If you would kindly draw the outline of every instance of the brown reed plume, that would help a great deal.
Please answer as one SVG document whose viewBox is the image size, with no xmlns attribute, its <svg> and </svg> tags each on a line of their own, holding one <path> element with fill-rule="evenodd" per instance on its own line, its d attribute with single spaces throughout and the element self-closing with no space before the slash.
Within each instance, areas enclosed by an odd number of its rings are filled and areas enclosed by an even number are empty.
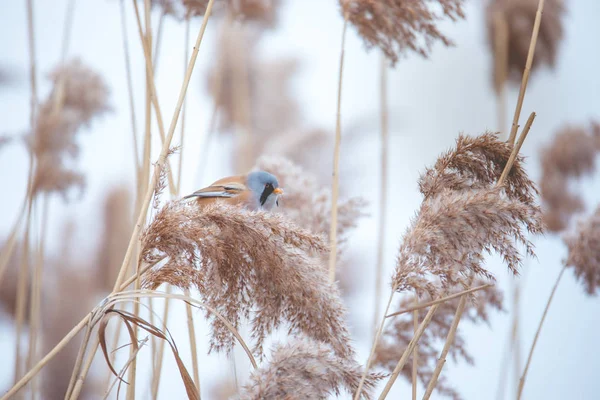
<svg viewBox="0 0 600 400">
<path fill-rule="evenodd" d="M 216 2 L 212 12 L 217 17 L 229 13 L 236 18 L 261 24 L 267 27 L 272 27 L 276 22 L 277 10 L 281 0 L 221 0 Z M 196 17 L 205 15 L 209 0 L 152 0 L 152 5 L 161 9 L 162 13 L 177 18 L 175 19 L 181 20 L 188 16 Z"/>
<path fill-rule="evenodd" d="M 594 122 L 588 130 L 582 126 L 566 126 L 560 129 L 550 144 L 542 150 L 541 158 L 542 174 L 540 186 L 544 221 L 550 231 L 558 233 L 567 227 L 572 216 L 585 208 L 580 195 L 569 189 L 569 184 L 573 179 L 592 174 L 595 169 L 595 159 L 600 150 L 600 125 Z"/>
<path fill-rule="evenodd" d="M 76 134 L 89 125 L 93 119 L 103 114 L 109 110 L 108 101 L 109 91 L 102 77 L 85 65 L 80 60 L 76 59 L 59 66 L 48 75 L 53 84 L 53 88 L 45 102 L 40 105 L 34 130 L 26 138 L 28 144 L 37 161 L 33 181 L 33 194 L 41 192 L 57 192 L 65 196 L 70 187 L 83 185 L 84 179 L 81 174 L 68 168 L 65 163 L 67 157 L 78 157 L 79 147 L 76 141 Z"/>
<path fill-rule="evenodd" d="M 448 334 L 460 299 L 456 298 L 440 305 L 433 317 L 427 329 L 419 340 L 419 361 L 417 373 L 418 378 L 425 387 L 431 379 L 441 350 L 441 344 Z M 413 323 L 410 312 L 396 318 L 391 326 L 387 327 L 376 350 L 375 365 L 391 372 L 407 347 L 414 334 Z M 474 324 L 489 323 L 489 312 L 496 310 L 503 310 L 502 304 L 503 298 L 502 293 L 493 286 L 476 292 L 465 310 L 465 319 Z M 449 353 L 455 362 L 463 361 L 471 365 L 475 364 L 474 359 L 468 351 L 465 338 L 458 332 Z M 435 389 L 441 395 L 457 400 L 462 398 L 459 393 L 448 380 L 441 376 Z M 412 355 L 400 373 L 410 382 L 412 377 Z M 399 308 L 404 309 L 414 304 L 414 296 L 406 296 L 399 304 Z M 487 283 L 482 280 L 476 280 L 473 285 L 478 286 Z M 434 300 L 428 294 L 419 301 L 425 301 Z"/>
<path fill-rule="evenodd" d="M 521 257 L 516 245 L 522 244 L 528 254 L 533 255 L 533 246 L 526 238 L 523 228 L 532 233 L 541 233 L 543 229 L 539 207 L 535 203 L 536 188 L 523 169 L 522 158 L 517 158 L 504 184 L 500 187 L 493 187 L 500 177 L 512 150 L 512 146 L 499 140 L 495 134 L 487 133 L 474 138 L 460 136 L 457 141 L 456 148 L 442 155 L 433 167 L 427 170 L 419 180 L 419 187 L 424 199 L 418 212 L 404 236 L 400 248 L 392 287 L 397 291 L 416 290 L 420 293 L 426 291 L 433 297 L 440 296 L 439 290 L 431 284 L 431 277 L 440 278 L 443 288 L 460 284 L 466 287 L 468 278 L 472 273 L 493 280 L 493 275 L 482 266 L 484 260 L 483 253 L 495 252 L 501 255 L 511 271 L 516 274 L 521 263 Z"/>
<path fill-rule="evenodd" d="M 572 267 L 577 278 L 585 284 L 586 292 L 590 295 L 594 295 L 598 294 L 600 287 L 600 205 L 591 216 L 581 220 L 578 224 L 576 232 L 567 234 L 565 238 L 565 242 L 568 248 L 568 256 L 565 262 L 566 267 Z"/>
<path fill-rule="evenodd" d="M 507 79 L 520 85 L 529 50 L 531 37 L 538 7 L 538 0 L 493 0 L 488 3 L 487 10 L 488 41 L 494 57 L 499 56 L 495 50 L 498 46 L 499 35 L 496 30 L 501 28 L 497 22 L 499 16 L 504 22 L 507 30 L 506 35 L 507 57 L 505 66 L 494 61 L 494 71 L 493 76 L 495 88 L 498 92 Z M 566 11 L 562 0 L 545 0 L 544 8 L 532 66 L 532 71 L 538 70 L 543 64 L 553 68 L 556 62 L 559 44 L 563 37 L 563 17 Z"/>
<path fill-rule="evenodd" d="M 249 383 L 244 386 L 240 400 L 279 399 L 297 400 L 304 399 L 322 399 L 327 398 L 331 395 L 340 395 L 342 388 L 351 393 L 357 388 L 363 370 L 356 362 L 343 358 L 331 351 L 331 347 L 308 338 L 296 338 L 283 345 L 279 344 L 273 348 L 270 363 L 252 372 Z M 371 374 L 365 384 L 366 389 L 363 393 L 365 398 L 370 398 L 370 393 L 376 383 L 383 375 L 377 374 Z"/>
<path fill-rule="evenodd" d="M 267 335 L 287 321 L 290 334 L 302 333 L 314 339 L 331 345 L 338 357 L 351 358 L 353 353 L 344 319 L 345 312 L 335 285 L 328 283 L 325 270 L 317 256 L 328 251 L 322 237 L 305 231 L 279 215 L 260 211 L 254 212 L 219 204 L 201 209 L 197 205 L 174 200 L 163 207 L 141 236 L 142 244 L 140 262 L 151 263 L 163 257 L 169 257 L 165 264 L 150 271 L 144 276 L 144 287 L 154 289 L 164 282 L 187 290 L 194 285 L 199 291 L 202 301 L 216 310 L 237 328 L 242 318 L 250 319 L 256 354 L 262 356 L 262 347 Z M 211 350 L 230 351 L 234 342 L 231 332 L 212 315 L 206 315 L 211 323 Z"/>
<path fill-rule="evenodd" d="M 410 51 L 416 52 L 424 57 L 428 57 L 434 43 L 440 41 L 447 46 L 453 45 L 452 41 L 438 30 L 436 23 L 444 18 L 448 18 L 454 21 L 465 16 L 463 10 L 463 0 L 438 0 L 434 1 L 420 0 L 407 1 L 403 0 L 385 0 L 381 1 L 365 0 L 340 0 L 342 12 L 345 16 L 356 28 L 368 47 L 379 47 L 394 65 L 402 55 Z M 435 9 L 441 7 L 441 14 Z"/>
</svg>

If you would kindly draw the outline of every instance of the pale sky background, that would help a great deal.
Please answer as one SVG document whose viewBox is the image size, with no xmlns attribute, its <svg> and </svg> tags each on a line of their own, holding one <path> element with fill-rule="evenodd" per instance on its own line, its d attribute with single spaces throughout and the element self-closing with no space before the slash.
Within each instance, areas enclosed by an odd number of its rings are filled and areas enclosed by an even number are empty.
<svg viewBox="0 0 600 400">
<path fill-rule="evenodd" d="M 457 42 L 453 49 L 436 45 L 429 61 L 414 55 L 400 61 L 390 73 L 389 94 L 391 126 L 389 219 L 386 235 L 386 280 L 391 275 L 400 238 L 421 199 L 415 182 L 420 172 L 453 143 L 458 133 L 475 134 L 497 128 L 495 100 L 491 87 L 491 59 L 486 40 L 482 1 L 468 1 L 466 21 L 442 24 L 443 31 Z M 96 209 L 101 206 L 104 192 L 113 184 L 132 182 L 131 137 L 118 2 L 114 0 L 81 0 L 77 2 L 69 56 L 76 56 L 102 74 L 110 87 L 113 112 L 94 122 L 92 128 L 78 136 L 82 151 L 78 164 L 87 177 L 87 189 L 82 199 L 71 202 L 68 207 L 58 198 L 52 202 L 49 251 L 56 254 L 60 248 L 62 222 L 66 218 L 77 220 L 77 234 L 90 240 L 78 240 L 81 255 L 94 250 L 102 229 Z M 526 167 L 536 181 L 540 175 L 538 151 L 564 123 L 587 124 L 591 118 L 600 119 L 600 58 L 598 51 L 600 4 L 597 0 L 570 0 L 556 71 L 540 70 L 532 76 L 523 109 L 522 124 L 532 110 L 538 115 L 522 152 L 528 157 Z M 600 323 L 600 299 L 588 297 L 568 270 L 556 294 L 533 359 L 524 393 L 524 399 L 593 399 L 600 393 L 600 346 L 597 340 Z M 293 83 L 308 125 L 333 130 L 335 122 L 336 92 L 342 22 L 336 1 L 286 0 L 281 11 L 278 27 L 261 42 L 260 49 L 268 59 L 289 55 L 299 57 L 302 65 Z M 28 129 L 29 95 L 25 2 L 4 0 L 0 7 L 0 67 L 12 70 L 17 82 L 0 90 L 0 133 L 21 134 Z M 225 139 L 215 144 L 209 160 L 210 167 L 201 180 L 197 175 L 200 146 L 213 105 L 205 90 L 206 71 L 214 54 L 216 26 L 209 23 L 188 94 L 188 110 L 182 193 L 189 192 L 231 172 L 227 153 L 231 147 Z M 511 316 L 507 313 L 492 315 L 490 327 L 461 325 L 476 366 L 447 364 L 443 372 L 467 400 L 496 398 L 502 355 L 505 350 Z M 379 52 L 367 51 L 354 29 L 348 31 L 342 110 L 343 127 L 367 119 L 378 119 Z M 536 238 L 538 260 L 527 260 L 522 299 L 522 355 L 525 359 L 549 293 L 560 270 L 566 248 L 557 237 Z M 364 291 L 349 303 L 351 325 L 361 364 L 368 355 L 372 314 L 377 207 L 370 208 L 371 217 L 363 219 L 350 244 L 362 250 Z M 40 98 L 44 98 L 49 88 L 45 74 L 59 62 L 67 1 L 35 0 L 36 47 Z M 184 24 L 166 20 L 157 77 L 157 89 L 165 120 L 170 121 L 182 80 Z M 13 145 L 1 150 L 0 165 L 4 194 L 0 199 L 0 236 L 8 234 L 25 191 L 27 160 L 23 146 Z M 363 171 L 356 179 L 357 193 L 378 204 L 379 176 L 378 129 L 376 124 L 364 132 L 360 145 L 348 149 L 341 158 Z M 126 2 L 130 45 L 133 65 L 138 127 L 143 126 L 144 64 L 130 2 Z M 225 356 L 205 356 L 205 348 L 199 349 L 203 398 L 208 398 L 210 383 L 233 372 Z M 12 382 L 14 327 L 3 317 L 0 323 L 0 353 L 5 361 L 0 368 L 0 387 L 3 392 Z M 171 357 L 161 387 L 162 398 L 181 398 L 186 395 Z M 187 329 L 183 307 L 177 307 L 169 326 L 183 355 L 188 354 Z M 580 186 L 590 207 L 600 200 L 600 179 L 583 181 Z M 506 288 L 510 276 L 496 257 L 488 262 L 501 287 Z M 400 378 L 389 398 L 409 397 L 409 385 Z M 198 312 L 198 342 L 206 343 L 207 330 Z M 511 116 L 517 96 L 517 87 L 507 92 Z M 236 352 L 241 383 L 245 377 L 243 354 Z M 192 40 L 199 28 L 199 19 L 192 24 Z M 512 382 L 505 392 L 507 398 L 514 398 Z M 98 360 L 99 373 L 105 374 L 104 360 Z M 510 293 L 506 292 L 506 309 L 511 310 Z M 140 358 L 149 361 L 148 350 Z M 190 357 L 183 359 L 191 369 Z"/>
</svg>

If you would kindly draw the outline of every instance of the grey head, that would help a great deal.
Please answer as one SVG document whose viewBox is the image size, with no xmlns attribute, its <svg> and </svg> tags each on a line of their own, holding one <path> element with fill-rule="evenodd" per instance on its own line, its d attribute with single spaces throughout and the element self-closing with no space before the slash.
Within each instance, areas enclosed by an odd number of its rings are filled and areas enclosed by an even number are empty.
<svg viewBox="0 0 600 400">
<path fill-rule="evenodd" d="M 247 185 L 252 192 L 258 208 L 268 210 L 272 209 L 275 205 L 278 205 L 278 196 L 283 193 L 275 176 L 267 172 L 258 170 L 260 171 L 254 171 L 248 174 L 247 179 Z"/>
</svg>

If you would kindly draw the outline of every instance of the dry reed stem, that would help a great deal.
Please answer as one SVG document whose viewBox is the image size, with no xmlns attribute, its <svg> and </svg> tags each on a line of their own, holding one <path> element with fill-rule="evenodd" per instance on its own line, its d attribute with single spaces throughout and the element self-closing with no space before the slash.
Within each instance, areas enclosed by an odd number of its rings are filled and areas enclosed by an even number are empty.
<svg viewBox="0 0 600 400">
<path fill-rule="evenodd" d="M 16 383 L 21 373 L 21 338 L 23 327 L 25 320 L 25 313 L 27 292 L 29 276 L 29 258 L 31 217 L 34 199 L 30 193 L 28 200 L 28 207 L 25 222 L 25 230 L 23 243 L 22 256 L 20 262 L 18 278 L 17 279 L 17 296 L 15 308 L 15 323 L 16 327 L 15 332 L 15 363 L 14 378 Z"/>
<path fill-rule="evenodd" d="M 503 172 L 499 180 L 499 185 L 503 183 L 506 179 L 523 144 L 529 132 L 533 122 L 536 116 L 536 112 L 532 112 L 529 117 L 524 127 L 522 132 L 517 141 L 509 159 Z"/>
<path fill-rule="evenodd" d="M 132 256 L 134 246 L 138 241 L 138 235 L 141 227 L 144 223 L 147 211 L 151 201 L 153 193 L 161 171 L 165 164 L 167 156 L 169 152 L 170 144 L 174 135 L 177 122 L 187 90 L 202 40 L 214 2 L 214 0 L 209 0 L 206 13 L 205 13 L 188 66 L 180 92 L 177 104 L 169 128 L 166 140 L 164 141 L 160 156 L 155 164 L 151 182 L 146 192 L 139 216 L 133 231 L 123 263 L 121 266 L 113 291 L 114 294 L 120 286 Z M 147 67 L 149 63 L 149 58 L 146 48 L 145 53 Z M 91 351 L 95 353 L 99 342 L 96 342 Z M 141 272 L 140 270 L 134 279 L 139 279 Z M 137 14 L 139 17 L 139 10 Z M 141 24 L 139 28 L 141 31 Z"/>
<path fill-rule="evenodd" d="M 192 306 L 188 303 L 186 303 L 186 308 L 188 331 L 190 343 L 190 348 L 192 359 L 193 374 L 194 382 L 200 392 L 200 383 L 198 361 L 198 354 L 196 340 L 196 336 L 193 318 L 192 310 Z M 184 293 L 187 297 L 191 297 L 189 289 L 185 289 Z"/>
<path fill-rule="evenodd" d="M 413 352 L 412 379 L 412 399 L 416 400 L 417 396 L 417 389 L 418 367 L 418 341 Z M 419 324 L 418 319 L 419 321 L 419 311 L 414 309 L 413 314 L 413 322 L 414 336 L 417 332 Z M 418 291 L 415 291 L 415 305 L 419 304 L 418 303 Z"/>
<path fill-rule="evenodd" d="M 513 119 L 511 131 L 508 141 L 510 143 L 514 143 L 516 136 L 518 127 L 518 123 L 530 74 L 538 36 L 539 32 L 540 24 L 544 6 L 544 0 L 539 0 L 538 7 L 535 20 L 528 54 L 525 68 L 520 88 L 518 100 Z"/>
<path fill-rule="evenodd" d="M 134 1 L 134 6 L 139 36 L 142 43 L 146 67 L 147 79 L 147 94 L 150 98 L 151 104 L 155 111 L 158 128 L 160 137 L 163 144 L 165 143 L 165 132 L 164 123 L 161 110 L 158 101 L 158 97 L 154 79 L 154 73 L 152 63 L 152 59 L 151 48 L 152 50 L 151 39 L 148 41 L 148 36 L 144 34 L 137 2 Z M 172 169 L 170 165 L 170 161 L 167 158 L 167 169 L 169 188 L 171 194 L 174 195 L 176 192 L 175 182 L 172 173 Z M 149 118 L 148 105 L 147 103 L 146 122 L 147 130 L 148 132 L 150 122 Z M 148 20 L 150 19 L 149 15 L 145 18 Z M 147 167 L 149 169 L 149 163 Z"/>
<path fill-rule="evenodd" d="M 450 348 L 454 341 L 454 336 L 463 313 L 466 305 L 467 297 L 463 295 L 460 299 L 459 302 L 456 313 L 449 331 L 448 337 L 445 343 L 440 356 L 432 377 L 426 389 L 426 391 L 423 397 L 424 400 L 428 400 L 430 397 L 437 383 L 440 374 L 442 369 L 445 364 L 446 358 Z"/>
<path fill-rule="evenodd" d="M 375 305 L 373 326 L 376 327 L 380 320 L 379 307 L 382 292 L 385 234 L 387 214 L 387 197 L 388 175 L 388 141 L 389 143 L 388 120 L 387 87 L 387 70 L 388 66 L 386 56 L 382 54 L 380 67 L 380 94 L 381 116 L 381 154 L 380 152 L 381 162 L 380 171 L 381 175 L 379 219 L 378 248 L 376 266 L 375 293 Z"/>
<path fill-rule="evenodd" d="M 385 399 L 403 368 L 414 349 L 418 341 L 423 334 L 426 328 L 433 317 L 435 312 L 439 306 L 439 303 L 431 307 L 421 323 L 420 323 L 417 331 L 413 337 L 393 371 L 384 389 L 379 398 L 379 400 Z"/>
<path fill-rule="evenodd" d="M 494 14 L 493 21 L 495 25 L 495 44 L 494 48 L 495 56 L 495 67 L 496 73 L 494 73 L 496 94 L 497 108 L 498 128 L 502 135 L 506 135 L 506 103 L 506 81 L 508 74 L 508 48 L 509 44 L 508 29 L 508 25 L 503 12 L 497 11 Z"/>
<path fill-rule="evenodd" d="M 133 146 L 133 151 L 134 163 L 136 174 L 136 182 L 140 180 L 141 167 L 139 157 L 137 124 L 136 118 L 133 91 L 131 67 L 127 29 L 127 20 L 125 12 L 124 0 L 119 0 L 120 8 L 121 24 L 123 44 L 125 63 L 127 86 L 129 105 L 130 110 Z"/>
<path fill-rule="evenodd" d="M 518 391 L 517 396 L 517 400 L 521 399 L 524 386 L 526 378 L 530 365 L 535 347 L 539 338 L 540 333 L 547 314 L 554 295 L 566 268 L 565 265 L 561 270 L 558 276 L 548 300 L 546 305 L 541 319 L 536 332 L 532 345 L 530 349 L 523 373 L 519 381 Z"/>
<path fill-rule="evenodd" d="M 21 389 L 49 362 L 92 320 L 92 312 L 90 312 L 77 324 L 56 344 L 54 348 L 50 351 L 9 390 L 0 399 L 1 400 L 7 400 Z M 137 279 L 137 275 L 133 275 L 123 282 L 113 293 L 125 290 L 127 287 Z M 142 268 L 141 272 L 142 274 L 154 266 L 153 263 Z"/>
<path fill-rule="evenodd" d="M 156 73 L 158 66 L 158 62 L 160 59 L 159 54 L 161 47 L 163 31 L 164 25 L 163 25 L 166 14 L 165 12 L 162 12 L 159 18 L 158 26 L 157 28 L 156 39 L 153 52 L 152 51 L 153 59 L 152 63 L 154 75 Z"/>
<path fill-rule="evenodd" d="M 362 390 L 364 385 L 371 365 L 374 359 L 376 348 L 378 344 L 382 334 L 386 319 L 382 317 L 379 327 L 377 331 L 371 348 L 369 356 L 367 361 L 357 389 L 353 397 L 354 400 L 359 400 Z M 393 299 L 394 292 L 393 290 L 390 294 L 388 302 L 385 310 L 383 315 L 387 315 Z"/>
<path fill-rule="evenodd" d="M 158 392 L 160 384 L 162 367 L 164 352 L 164 341 L 160 341 L 159 346 L 158 353 L 153 366 L 151 391 L 153 400 L 157 399 Z M 165 326 L 168 324 L 170 298 L 168 296 L 165 300 L 162 319 Z M 170 295 L 171 286 L 167 285 L 166 293 Z"/>
<path fill-rule="evenodd" d="M 30 319 L 29 328 L 29 345 L 26 366 L 27 370 L 31 368 L 37 357 L 37 346 L 41 315 L 40 309 L 41 305 L 41 299 L 43 282 L 44 250 L 47 232 L 49 203 L 49 196 L 46 192 L 43 199 L 41 222 L 38 247 L 36 253 L 36 257 L 32 280 L 30 300 L 29 304 L 30 308 L 29 315 Z M 33 385 L 36 384 L 34 379 Z"/>
<path fill-rule="evenodd" d="M 342 33 L 342 37 L 340 59 L 338 83 L 336 125 L 333 168 L 332 181 L 331 212 L 330 243 L 329 270 L 329 279 L 331 283 L 335 281 L 337 250 L 337 230 L 339 186 L 339 165 L 341 138 L 341 102 L 345 46 L 346 34 L 348 22 L 347 15 L 344 15 L 344 23 Z M 364 378 L 360 383 L 364 383 Z"/>
<path fill-rule="evenodd" d="M 184 142 L 185 132 L 186 110 L 187 106 L 187 98 L 186 98 L 183 105 L 181 121 L 180 140 L 180 149 L 177 181 L 176 188 L 177 194 L 180 194 L 181 190 L 182 171 L 183 159 Z M 190 17 L 186 17 L 185 26 L 184 51 L 184 75 L 185 73 L 185 69 L 188 61 L 189 55 L 189 44 L 190 22 Z"/>
<path fill-rule="evenodd" d="M 409 312 L 426 308 L 436 304 L 440 304 L 453 299 L 481 290 L 494 286 L 493 284 L 486 284 L 473 288 L 467 289 L 449 296 L 445 297 L 435 300 L 424 303 L 419 303 L 412 307 L 409 307 L 394 313 L 387 315 L 386 318 L 388 318 L 399 315 Z"/>
</svg>

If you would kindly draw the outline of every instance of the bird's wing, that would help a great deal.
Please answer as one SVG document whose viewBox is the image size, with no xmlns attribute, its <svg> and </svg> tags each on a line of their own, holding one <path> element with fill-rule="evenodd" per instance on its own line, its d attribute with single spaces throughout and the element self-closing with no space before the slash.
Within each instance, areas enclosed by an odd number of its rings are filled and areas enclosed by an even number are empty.
<svg viewBox="0 0 600 400">
<path fill-rule="evenodd" d="M 223 198 L 230 198 L 234 197 L 238 195 L 247 189 L 245 185 L 241 183 L 233 181 L 227 181 L 223 179 L 212 184 L 212 185 L 196 191 L 190 195 L 183 197 L 186 198 L 196 197 L 203 198 L 214 198 L 218 197 Z"/>
</svg>

